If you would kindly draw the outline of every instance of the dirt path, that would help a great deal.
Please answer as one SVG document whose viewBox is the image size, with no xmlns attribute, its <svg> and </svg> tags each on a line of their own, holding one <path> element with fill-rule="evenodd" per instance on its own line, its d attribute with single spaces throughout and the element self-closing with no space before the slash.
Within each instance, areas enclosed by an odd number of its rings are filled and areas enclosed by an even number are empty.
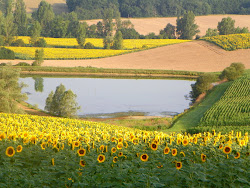
<svg viewBox="0 0 250 188">
<path fill-rule="evenodd" d="M 28 114 L 32 115 L 47 116 L 52 116 L 48 114 L 34 109 L 32 109 L 19 103 L 18 106 L 22 109 Z"/>
<path fill-rule="evenodd" d="M 194 41 L 190 42 L 172 45 L 157 48 L 123 55 L 99 59 L 77 60 L 45 60 L 42 66 L 69 67 L 76 67 L 80 66 L 85 67 L 90 66 L 99 68 L 142 69 L 174 70 L 194 71 L 205 72 L 212 72 L 221 71 L 232 63 L 235 62 L 240 62 L 245 65 L 246 69 L 250 69 L 250 49 L 245 49 L 233 51 L 226 51 L 215 45 L 204 41 Z M 10 62 L 13 64 L 20 62 L 25 62 L 32 63 L 32 60 L 0 60 L 0 62 Z"/>
</svg>

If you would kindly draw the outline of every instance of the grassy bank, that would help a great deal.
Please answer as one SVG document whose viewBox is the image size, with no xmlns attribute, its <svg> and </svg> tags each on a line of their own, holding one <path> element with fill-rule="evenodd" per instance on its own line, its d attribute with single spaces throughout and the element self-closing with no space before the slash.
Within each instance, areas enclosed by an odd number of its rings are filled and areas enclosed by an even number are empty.
<svg viewBox="0 0 250 188">
<path fill-rule="evenodd" d="M 219 85 L 218 85 L 211 90 L 203 101 L 199 104 L 192 107 L 188 112 L 183 114 L 178 117 L 173 125 L 168 131 L 179 131 L 189 129 L 198 126 L 199 122 L 203 115 L 213 104 L 219 100 L 226 90 L 232 83 L 233 82 L 227 82 Z"/>
</svg>

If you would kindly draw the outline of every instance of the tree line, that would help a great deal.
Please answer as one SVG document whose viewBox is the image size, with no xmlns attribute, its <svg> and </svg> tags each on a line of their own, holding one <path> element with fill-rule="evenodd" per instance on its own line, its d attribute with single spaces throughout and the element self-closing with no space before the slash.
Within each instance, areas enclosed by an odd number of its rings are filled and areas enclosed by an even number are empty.
<svg viewBox="0 0 250 188">
<path fill-rule="evenodd" d="M 220 14 L 250 14 L 250 0 L 152 0 L 89 0 L 67 0 L 66 2 L 70 12 L 75 11 L 80 19 L 97 19 L 103 18 L 105 9 L 111 8 L 118 14 L 120 13 L 122 17 L 171 17 L 180 16 L 184 14 L 185 12 L 190 11 L 194 12 L 195 15 Z"/>
</svg>

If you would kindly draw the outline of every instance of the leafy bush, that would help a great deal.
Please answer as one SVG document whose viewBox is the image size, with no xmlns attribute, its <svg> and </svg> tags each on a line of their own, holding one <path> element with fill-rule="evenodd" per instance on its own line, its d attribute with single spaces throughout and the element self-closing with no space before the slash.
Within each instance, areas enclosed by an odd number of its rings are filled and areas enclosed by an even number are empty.
<svg viewBox="0 0 250 188">
<path fill-rule="evenodd" d="M 86 49 L 94 49 L 95 47 L 92 43 L 88 42 L 87 42 L 84 47 Z"/>
<path fill-rule="evenodd" d="M 31 65 L 25 62 L 19 62 L 19 63 L 14 66 L 29 66 Z"/>
<path fill-rule="evenodd" d="M 4 40 L 5 42 L 4 37 L 5 36 L 0 35 L 0 46 L 3 46 L 4 44 Z"/>
<path fill-rule="evenodd" d="M 33 46 L 38 47 L 47 47 L 47 43 L 45 39 L 43 38 L 41 38 L 33 44 L 35 45 Z"/>
<path fill-rule="evenodd" d="M 14 51 L 7 49 L 3 47 L 1 47 L 0 50 L 0 59 L 15 59 L 15 55 Z"/>
<path fill-rule="evenodd" d="M 234 80 L 241 76 L 244 72 L 245 68 L 244 64 L 240 63 L 232 63 L 230 66 L 230 67 L 225 68 L 219 77 L 220 77 L 221 80 L 226 79 L 230 81 Z"/>
<path fill-rule="evenodd" d="M 18 39 L 10 44 L 12 45 L 10 46 L 24 47 L 26 46 L 23 40 L 22 39 Z"/>
</svg>

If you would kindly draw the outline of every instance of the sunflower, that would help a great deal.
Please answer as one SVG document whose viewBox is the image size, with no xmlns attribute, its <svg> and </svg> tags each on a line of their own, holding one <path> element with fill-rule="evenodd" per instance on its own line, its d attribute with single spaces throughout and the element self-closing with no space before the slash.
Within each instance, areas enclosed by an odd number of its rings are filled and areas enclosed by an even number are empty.
<svg viewBox="0 0 250 188">
<path fill-rule="evenodd" d="M 180 156 L 181 154 L 184 158 L 185 157 L 185 153 L 184 152 L 180 152 Z"/>
<path fill-rule="evenodd" d="M 86 165 L 86 162 L 84 160 L 80 160 L 79 165 L 83 167 L 87 166 Z"/>
<path fill-rule="evenodd" d="M 80 148 L 80 150 L 79 148 L 77 152 L 79 156 L 84 156 L 86 154 L 86 150 L 84 148 Z"/>
<path fill-rule="evenodd" d="M 74 142 L 74 147 L 79 147 L 80 145 L 81 144 L 77 141 Z"/>
<path fill-rule="evenodd" d="M 105 148 L 104 144 L 103 146 L 102 144 L 99 149 L 103 152 Z"/>
<path fill-rule="evenodd" d="M 44 142 L 42 142 L 41 147 L 42 150 L 45 150 L 46 146 L 46 143 Z"/>
<path fill-rule="evenodd" d="M 123 138 L 121 136 L 118 140 L 118 142 L 123 142 Z"/>
<path fill-rule="evenodd" d="M 183 139 L 182 141 L 182 145 L 185 146 L 187 146 L 189 144 L 189 140 L 187 139 Z"/>
<path fill-rule="evenodd" d="M 170 150 L 170 148 L 169 147 L 165 147 L 163 151 L 164 151 L 164 154 L 168 154 Z"/>
<path fill-rule="evenodd" d="M 245 140 L 240 140 L 239 143 L 240 146 L 244 146 L 245 144 Z"/>
<path fill-rule="evenodd" d="M 22 147 L 23 149 L 22 145 L 18 145 L 17 148 L 17 152 L 22 152 Z"/>
<path fill-rule="evenodd" d="M 134 145 L 138 144 L 139 142 L 138 138 L 134 138 L 132 141 Z"/>
<path fill-rule="evenodd" d="M 124 156 L 123 155 L 123 152 L 119 152 L 118 155 L 120 157 Z"/>
<path fill-rule="evenodd" d="M 236 152 L 236 154 L 234 158 L 236 159 L 240 158 L 240 152 Z"/>
<path fill-rule="evenodd" d="M 103 154 L 99 154 L 101 155 L 98 155 L 97 161 L 100 163 L 103 163 L 105 160 L 105 156 Z"/>
<path fill-rule="evenodd" d="M 196 144 L 197 144 L 198 140 L 198 138 L 196 136 L 193 140 L 193 143 Z"/>
<path fill-rule="evenodd" d="M 55 161 L 53 157 L 51 161 L 53 166 L 55 165 Z"/>
<path fill-rule="evenodd" d="M 158 145 L 156 143 L 152 143 L 151 145 L 151 149 L 155 151 L 158 149 Z"/>
<path fill-rule="evenodd" d="M 176 162 L 175 164 L 177 170 L 178 168 L 178 170 L 182 168 L 182 162 Z"/>
<path fill-rule="evenodd" d="M 172 156 L 176 156 L 177 154 L 177 149 L 172 149 Z"/>
<path fill-rule="evenodd" d="M 117 145 L 117 149 L 122 149 L 123 145 L 123 143 L 119 142 Z"/>
<path fill-rule="evenodd" d="M 147 154 L 143 154 L 140 156 L 140 160 L 144 162 L 148 161 L 149 156 Z"/>
<path fill-rule="evenodd" d="M 202 162 L 205 162 L 206 160 L 206 154 L 205 156 L 202 152 L 201 157 Z"/>
<path fill-rule="evenodd" d="M 114 153 L 116 152 L 116 148 L 114 147 L 112 147 L 111 152 Z"/>
<path fill-rule="evenodd" d="M 223 150 L 224 153 L 227 154 L 231 153 L 232 150 L 230 146 L 225 146 Z"/>
<path fill-rule="evenodd" d="M 118 157 L 116 156 L 114 157 L 113 158 L 113 163 L 116 163 L 118 161 Z"/>
<path fill-rule="evenodd" d="M 115 142 L 116 140 L 115 136 L 114 138 L 113 136 L 111 139 L 111 142 Z"/>
<path fill-rule="evenodd" d="M 15 152 L 14 148 L 11 146 L 7 148 L 6 150 L 6 154 L 9 158 L 10 157 L 14 156 Z"/>
<path fill-rule="evenodd" d="M 219 149 L 222 149 L 223 147 L 223 145 L 221 143 L 219 146 Z"/>
</svg>

